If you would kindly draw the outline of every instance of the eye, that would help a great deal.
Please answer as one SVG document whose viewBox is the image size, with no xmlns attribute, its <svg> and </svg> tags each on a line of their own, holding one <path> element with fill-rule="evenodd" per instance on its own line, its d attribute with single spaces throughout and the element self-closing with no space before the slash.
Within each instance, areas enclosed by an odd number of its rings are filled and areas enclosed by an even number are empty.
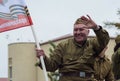
<svg viewBox="0 0 120 81">
<path fill-rule="evenodd" d="M 85 29 L 79 29 L 79 31 L 83 31 Z"/>
<path fill-rule="evenodd" d="M 74 28 L 74 31 L 78 31 L 77 27 L 75 30 Z"/>
</svg>

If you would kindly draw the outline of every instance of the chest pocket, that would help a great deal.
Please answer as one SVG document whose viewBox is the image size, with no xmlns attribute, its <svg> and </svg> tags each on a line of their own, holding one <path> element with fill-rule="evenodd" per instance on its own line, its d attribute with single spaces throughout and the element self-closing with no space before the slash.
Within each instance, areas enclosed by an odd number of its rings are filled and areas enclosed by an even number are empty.
<svg viewBox="0 0 120 81">
<path fill-rule="evenodd" d="M 95 53 L 92 47 L 93 46 L 88 46 L 84 48 L 83 55 L 80 57 L 79 58 L 80 63 L 85 63 L 89 64 L 93 63 L 94 59 L 93 56 Z"/>
<path fill-rule="evenodd" d="M 70 54 L 65 54 L 67 55 L 64 55 L 63 59 L 63 63 L 66 64 L 71 64 L 78 63 L 78 56 L 74 55 L 74 56 Z"/>
</svg>

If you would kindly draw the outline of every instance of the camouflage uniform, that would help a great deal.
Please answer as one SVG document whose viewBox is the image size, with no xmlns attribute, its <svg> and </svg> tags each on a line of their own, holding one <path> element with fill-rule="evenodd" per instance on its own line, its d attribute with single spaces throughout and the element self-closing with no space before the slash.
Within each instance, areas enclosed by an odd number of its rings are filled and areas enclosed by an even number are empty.
<svg viewBox="0 0 120 81">
<path fill-rule="evenodd" d="M 94 61 L 95 60 L 91 57 L 96 54 L 96 55 L 98 54 L 105 48 L 109 41 L 109 37 L 108 33 L 103 29 L 101 28 L 98 30 L 93 32 L 95 32 L 96 33 L 97 39 L 89 39 L 85 41 L 83 46 L 79 45 L 74 39 L 75 38 L 72 38 L 58 44 L 54 50 L 54 51 L 49 59 L 46 55 L 45 57 L 46 58 L 44 58 L 47 71 L 49 71 L 53 72 L 58 69 L 61 74 L 63 73 L 70 72 L 80 72 L 80 71 L 88 73 L 94 73 L 93 67 Z M 95 81 L 93 80 L 94 78 L 92 77 L 87 77 L 83 78 L 74 76 L 64 76 L 64 75 L 60 77 L 60 81 Z M 40 67 L 42 68 L 41 65 Z"/>
<path fill-rule="evenodd" d="M 112 63 L 113 66 L 113 72 L 116 80 L 120 79 L 120 35 L 118 35 L 115 40 L 116 44 L 116 45 L 114 49 L 114 54 L 112 56 L 113 65 Z"/>
<path fill-rule="evenodd" d="M 95 66 L 94 64 L 95 72 L 95 78 L 99 81 L 105 81 L 103 80 L 108 81 L 114 81 L 114 76 L 112 70 L 111 64 L 110 60 L 106 57 L 102 58 L 98 57 L 96 58 L 95 59 Z"/>
</svg>

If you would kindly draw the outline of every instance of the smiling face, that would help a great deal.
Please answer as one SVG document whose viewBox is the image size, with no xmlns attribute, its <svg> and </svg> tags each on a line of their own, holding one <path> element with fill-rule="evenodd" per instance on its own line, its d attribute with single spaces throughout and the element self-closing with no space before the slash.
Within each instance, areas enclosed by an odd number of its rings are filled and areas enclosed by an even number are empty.
<svg viewBox="0 0 120 81">
<path fill-rule="evenodd" d="M 82 24 L 75 24 L 74 27 L 73 33 L 75 41 L 81 44 L 83 42 L 86 40 L 89 33 L 89 29 L 86 28 L 86 25 Z"/>
</svg>

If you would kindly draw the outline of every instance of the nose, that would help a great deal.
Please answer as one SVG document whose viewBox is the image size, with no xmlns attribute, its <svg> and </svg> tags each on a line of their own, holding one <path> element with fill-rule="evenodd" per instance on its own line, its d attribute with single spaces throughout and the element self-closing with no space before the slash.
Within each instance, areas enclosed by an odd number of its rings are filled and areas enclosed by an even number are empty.
<svg viewBox="0 0 120 81">
<path fill-rule="evenodd" d="M 77 35 L 78 34 L 82 32 L 79 30 L 76 31 Z"/>
</svg>

